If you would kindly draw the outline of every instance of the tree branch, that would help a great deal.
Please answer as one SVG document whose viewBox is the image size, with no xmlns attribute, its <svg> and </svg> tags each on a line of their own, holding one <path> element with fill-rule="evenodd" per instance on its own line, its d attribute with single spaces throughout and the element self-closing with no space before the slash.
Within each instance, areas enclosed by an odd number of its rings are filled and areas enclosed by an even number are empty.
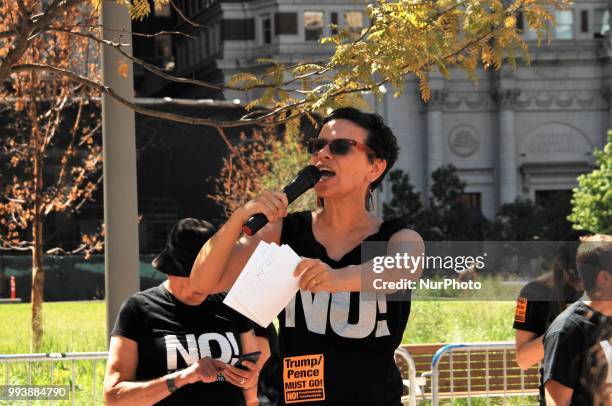
<svg viewBox="0 0 612 406">
<path fill-rule="evenodd" d="M 47 250 L 46 253 L 48 255 L 72 255 L 79 254 L 84 252 L 89 253 L 100 250 L 94 247 L 89 244 L 81 244 L 79 247 L 73 250 L 66 250 L 61 247 L 57 247 Z"/>
<path fill-rule="evenodd" d="M 195 125 L 203 125 L 216 128 L 221 127 L 227 128 L 234 127 L 241 127 L 253 125 L 260 125 L 265 118 L 276 116 L 280 113 L 306 103 L 306 101 L 299 102 L 276 109 L 256 119 L 225 121 L 220 122 L 212 120 L 186 116 L 145 108 L 127 100 L 118 94 L 111 88 L 99 82 L 84 78 L 73 72 L 51 66 L 40 64 L 19 64 L 12 67 L 12 73 L 27 71 L 46 71 L 56 75 L 66 77 L 74 81 L 88 86 L 108 95 L 120 103 L 141 114 L 152 117 L 166 119 L 172 121 Z M 269 124 L 281 124 L 290 121 L 300 114 L 271 122 Z"/>
<path fill-rule="evenodd" d="M 177 13 L 182 20 L 195 27 L 200 27 L 201 25 L 194 22 L 187 18 L 178 7 L 174 4 L 173 0 L 170 0 L 169 3 Z"/>
<path fill-rule="evenodd" d="M 82 3 L 88 2 L 90 0 L 55 0 L 50 6 L 46 13 L 39 14 L 40 17 L 32 21 L 34 28 L 41 28 L 49 24 L 50 20 L 55 17 L 60 17 L 63 12 L 67 10 L 77 6 Z"/>
<path fill-rule="evenodd" d="M 120 48 L 130 45 L 128 44 L 123 44 L 99 38 L 94 35 L 68 30 L 60 29 L 51 27 L 51 31 L 63 32 L 72 35 L 84 37 L 104 45 L 110 46 L 117 50 L 121 55 L 157 75 L 168 80 L 185 84 L 191 84 L 216 90 L 222 90 L 223 88 L 213 84 L 195 79 L 181 78 L 168 74 L 154 65 L 144 61 L 129 54 Z"/>
<path fill-rule="evenodd" d="M 73 201 L 72 203 L 74 206 L 73 211 L 78 212 L 83 205 L 83 204 L 92 199 L 92 196 L 86 195 L 81 199 L 81 201 L 75 204 L 74 204 L 77 200 Z M 102 181 L 103 179 L 103 175 L 100 175 L 94 183 L 95 187 L 93 188 L 92 192 L 96 189 Z"/>
<path fill-rule="evenodd" d="M 110 28 L 100 24 L 79 23 L 77 24 L 66 25 L 51 27 L 52 28 L 70 29 L 73 28 L 100 28 L 106 31 L 113 32 L 118 32 L 130 35 L 147 38 L 154 38 L 159 36 L 170 35 L 177 35 L 182 36 L 193 39 L 193 36 L 183 32 L 179 31 L 160 31 L 152 34 L 140 33 L 120 28 Z"/>
<path fill-rule="evenodd" d="M 23 55 L 27 51 L 29 44 L 29 39 L 33 32 L 39 30 L 50 23 L 53 18 L 58 17 L 66 10 L 89 0 L 64 0 L 60 2 L 57 1 L 52 4 L 57 6 L 52 7 L 37 20 L 30 22 L 29 18 L 29 14 L 20 20 L 21 25 L 13 41 L 12 47 L 5 57 L 0 63 L 0 82 L 2 82 L 10 75 L 13 65 L 17 64 Z M 22 4 L 22 0 L 18 1 Z"/>
<path fill-rule="evenodd" d="M 117 50 L 121 55 L 146 69 L 147 70 L 167 80 L 183 84 L 191 84 L 210 89 L 221 91 L 225 90 L 244 91 L 255 89 L 270 88 L 277 87 L 271 84 L 265 85 L 258 85 L 246 87 L 237 87 L 222 85 L 217 85 L 207 82 L 195 79 L 183 78 L 172 75 L 152 64 L 131 55 L 124 51 L 121 47 L 129 46 L 129 44 L 123 44 L 99 38 L 94 35 L 80 32 L 51 27 L 48 31 L 53 31 L 66 33 L 72 35 L 84 37 L 101 44 L 110 46 Z M 283 87 L 307 76 L 325 73 L 329 68 L 312 73 L 306 74 L 296 78 L 287 81 L 278 89 L 290 92 L 300 92 L 294 89 L 283 89 Z"/>
<path fill-rule="evenodd" d="M 26 51 L 28 48 L 29 42 L 28 40 L 30 28 L 29 24 L 26 19 L 20 19 L 20 25 L 17 29 L 12 45 L 4 59 L 0 63 L 0 82 L 4 81 L 9 76 L 12 65 L 16 64 Z"/>
<path fill-rule="evenodd" d="M 21 246 L 17 246 L 10 244 L 4 245 L 0 245 L 0 250 L 3 251 L 9 251 L 13 250 L 20 251 L 29 251 L 33 249 L 33 247 L 30 242 Z"/>
<path fill-rule="evenodd" d="M 53 109 L 55 112 L 55 118 L 53 121 L 49 120 L 45 136 L 43 140 L 42 151 L 44 153 L 49 145 L 53 140 L 60 126 L 61 120 L 61 115 L 64 109 L 70 95 L 66 89 L 62 89 L 62 93 L 65 95 L 59 99 L 57 105 Z"/>
</svg>

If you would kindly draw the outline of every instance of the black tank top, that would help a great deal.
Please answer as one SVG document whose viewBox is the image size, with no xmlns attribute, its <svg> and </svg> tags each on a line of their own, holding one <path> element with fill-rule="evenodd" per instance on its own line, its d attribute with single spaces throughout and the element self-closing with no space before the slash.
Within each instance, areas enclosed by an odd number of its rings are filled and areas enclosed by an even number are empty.
<svg viewBox="0 0 612 406">
<path fill-rule="evenodd" d="M 279 316 L 279 343 L 281 356 L 283 361 L 281 399 L 286 405 L 298 402 L 310 405 L 361 405 L 376 406 L 401 405 L 402 380 L 394 361 L 394 350 L 400 345 L 410 311 L 410 301 L 387 301 L 386 295 L 373 292 L 321 292 L 316 294 L 299 291 Z M 312 212 L 299 212 L 288 215 L 283 221 L 281 243 L 289 245 L 300 256 L 320 259 L 334 269 L 362 263 L 361 244 L 337 261 L 328 257 L 325 247 L 316 240 L 312 232 Z M 390 220 L 382 223 L 378 232 L 368 237 L 363 241 L 387 241 L 396 232 L 405 227 L 405 223 L 400 220 Z"/>
</svg>

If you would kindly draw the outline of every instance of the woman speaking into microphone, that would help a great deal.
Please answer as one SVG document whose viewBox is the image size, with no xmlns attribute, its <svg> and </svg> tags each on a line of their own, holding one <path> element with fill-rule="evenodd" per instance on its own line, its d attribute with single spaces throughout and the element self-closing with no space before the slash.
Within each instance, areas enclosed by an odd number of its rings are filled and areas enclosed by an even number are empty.
<svg viewBox="0 0 612 406">
<path fill-rule="evenodd" d="M 339 108 L 325 118 L 317 138 L 310 140 L 311 163 L 321 171 L 321 179 L 315 186 L 319 210 L 287 214 L 288 201 L 285 193 L 267 191 L 236 210 L 218 231 L 203 247 L 194 265 L 190 278 L 193 289 L 202 293 L 223 291 L 230 288 L 260 241 L 288 244 L 303 260 L 294 271 L 299 278 L 300 290 L 279 316 L 279 341 L 282 369 L 281 403 L 288 404 L 296 402 L 320 405 L 401 405 L 402 380 L 394 361 L 394 351 L 401 341 L 410 310 L 410 300 L 396 301 L 388 300 L 387 295 L 362 285 L 362 272 L 368 272 L 362 262 L 362 244 L 378 241 L 391 245 L 407 244 L 422 252 L 424 243 L 418 233 L 409 229 L 399 220 L 382 221 L 373 214 L 373 192 L 398 158 L 397 139 L 378 115 L 365 113 L 353 108 Z M 241 236 L 243 224 L 256 213 L 263 213 L 270 222 L 253 236 Z M 304 376 L 312 378 L 305 385 Z"/>
</svg>

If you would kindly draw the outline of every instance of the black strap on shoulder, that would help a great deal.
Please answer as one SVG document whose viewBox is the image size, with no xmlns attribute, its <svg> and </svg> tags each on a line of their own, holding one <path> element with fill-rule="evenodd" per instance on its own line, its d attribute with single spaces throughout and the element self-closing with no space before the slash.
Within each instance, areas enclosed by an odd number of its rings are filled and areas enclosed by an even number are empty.
<svg viewBox="0 0 612 406">
<path fill-rule="evenodd" d="M 294 212 L 287 215 L 283 220 L 280 242 L 284 244 L 294 245 L 297 239 L 303 239 L 304 235 L 308 235 L 310 224 L 309 216 L 312 215 L 307 211 L 302 211 L 300 212 Z"/>
<path fill-rule="evenodd" d="M 405 220 L 398 218 L 395 218 L 384 221 L 381 225 L 379 233 L 379 239 L 382 241 L 388 241 L 391 237 L 394 234 L 400 230 L 405 228 L 409 228 Z"/>
</svg>

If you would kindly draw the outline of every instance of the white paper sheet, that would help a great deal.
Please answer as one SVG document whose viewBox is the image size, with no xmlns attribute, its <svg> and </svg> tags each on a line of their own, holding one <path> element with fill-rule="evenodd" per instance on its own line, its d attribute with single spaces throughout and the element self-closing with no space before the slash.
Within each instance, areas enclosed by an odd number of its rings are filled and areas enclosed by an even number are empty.
<svg viewBox="0 0 612 406">
<path fill-rule="evenodd" d="M 224 303 L 249 318 L 263 327 L 267 327 L 289 302 L 299 289 L 299 278 L 293 277 L 293 271 L 302 259 L 287 245 L 279 246 L 273 243 L 271 244 L 261 241 L 253 253 L 225 299 Z"/>
</svg>

